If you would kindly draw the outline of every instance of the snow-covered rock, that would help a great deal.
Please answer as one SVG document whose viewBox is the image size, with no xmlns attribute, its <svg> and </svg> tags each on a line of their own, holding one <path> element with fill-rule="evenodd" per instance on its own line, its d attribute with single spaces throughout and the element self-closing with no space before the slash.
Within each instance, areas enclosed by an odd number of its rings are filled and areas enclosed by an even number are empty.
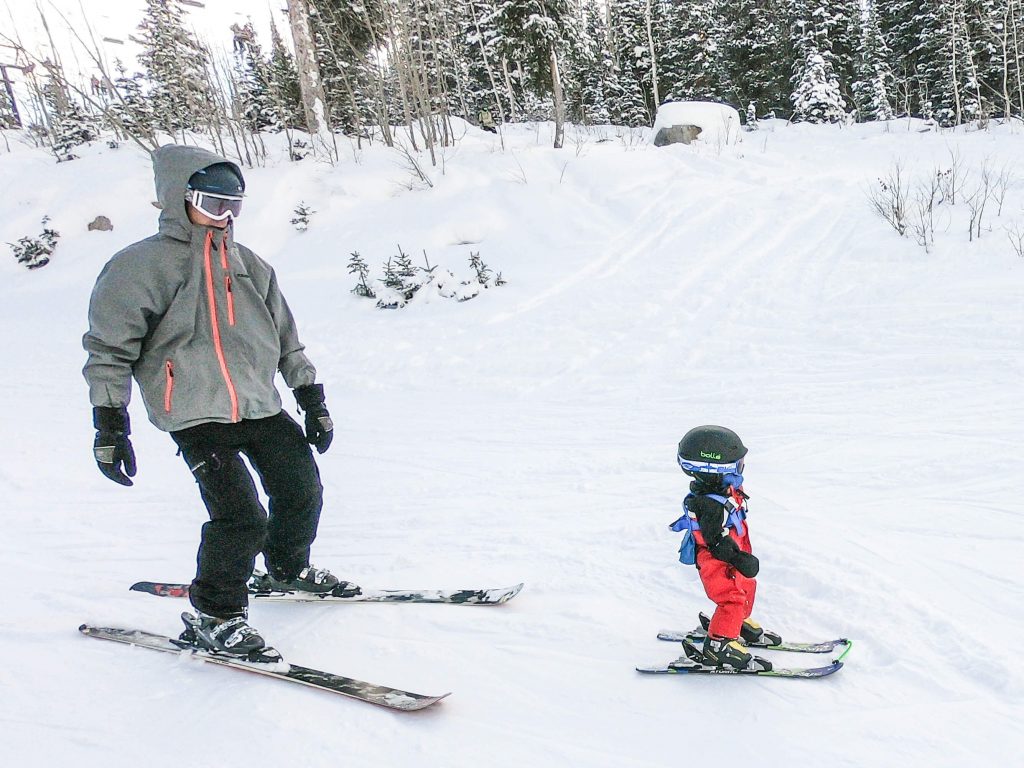
<svg viewBox="0 0 1024 768">
<path fill-rule="evenodd" d="M 740 118 L 737 110 L 727 105 L 711 102 L 668 102 L 659 107 L 652 133 L 652 142 L 656 147 L 674 143 L 683 143 L 688 144 L 695 139 L 707 144 L 718 145 L 736 144 L 740 139 Z"/>
</svg>

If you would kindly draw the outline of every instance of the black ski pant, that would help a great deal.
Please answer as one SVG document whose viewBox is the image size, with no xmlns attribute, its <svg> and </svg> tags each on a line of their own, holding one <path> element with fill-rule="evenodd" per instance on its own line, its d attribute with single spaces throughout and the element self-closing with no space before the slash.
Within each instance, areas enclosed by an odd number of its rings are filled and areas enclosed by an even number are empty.
<svg viewBox="0 0 1024 768">
<path fill-rule="evenodd" d="M 170 433 L 195 478 L 211 519 L 203 525 L 197 560 L 197 573 L 190 589 L 190 600 L 197 609 L 212 616 L 229 617 L 242 614 L 248 605 L 247 582 L 255 565 L 256 556 L 262 551 L 270 574 L 285 581 L 294 578 L 309 562 L 310 547 L 316 535 L 322 504 L 322 489 L 318 469 L 301 428 L 284 410 L 274 417 L 230 423 L 207 423 Z M 244 453 L 256 471 L 269 500 L 269 514 L 263 509 L 253 480 L 240 455 Z"/>
</svg>

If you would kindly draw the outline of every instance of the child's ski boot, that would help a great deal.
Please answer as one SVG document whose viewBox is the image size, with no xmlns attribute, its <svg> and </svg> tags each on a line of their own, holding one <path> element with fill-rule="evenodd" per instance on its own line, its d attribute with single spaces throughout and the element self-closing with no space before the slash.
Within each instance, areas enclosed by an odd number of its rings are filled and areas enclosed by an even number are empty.
<svg viewBox="0 0 1024 768">
<path fill-rule="evenodd" d="M 720 667 L 728 666 L 738 670 L 749 668 L 753 657 L 737 639 L 727 638 L 715 638 L 709 635 L 703 643 L 701 662 L 707 666 Z"/>
<path fill-rule="evenodd" d="M 767 671 L 773 668 L 768 660 L 751 655 L 737 639 L 706 637 L 702 649 L 687 640 L 682 642 L 684 657 L 673 663 L 681 667 L 691 665 L 714 669 L 751 670 Z"/>
<path fill-rule="evenodd" d="M 743 645 L 768 648 L 772 646 L 781 644 L 783 640 L 779 634 L 773 631 L 765 629 L 757 622 L 749 618 L 744 620 L 740 633 L 740 639 Z M 699 618 L 702 629 L 707 633 L 711 620 L 707 615 L 701 612 Z"/>
</svg>

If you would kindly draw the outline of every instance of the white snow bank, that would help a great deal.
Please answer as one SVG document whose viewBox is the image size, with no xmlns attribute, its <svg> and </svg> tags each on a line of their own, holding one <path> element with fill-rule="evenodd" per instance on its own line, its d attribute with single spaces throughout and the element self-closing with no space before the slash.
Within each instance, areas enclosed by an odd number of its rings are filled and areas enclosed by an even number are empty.
<svg viewBox="0 0 1024 768">
<path fill-rule="evenodd" d="M 727 105 L 710 102 L 668 102 L 659 107 L 651 136 L 652 143 L 662 129 L 673 126 L 694 125 L 702 129 L 698 139 L 706 144 L 719 145 L 736 144 L 740 139 L 740 118 L 737 110 Z"/>
</svg>

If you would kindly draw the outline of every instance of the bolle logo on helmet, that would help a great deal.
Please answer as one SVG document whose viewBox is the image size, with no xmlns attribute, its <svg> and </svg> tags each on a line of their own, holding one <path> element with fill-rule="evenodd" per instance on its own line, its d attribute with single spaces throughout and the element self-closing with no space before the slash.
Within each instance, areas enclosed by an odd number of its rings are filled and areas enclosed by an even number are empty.
<svg viewBox="0 0 1024 768">
<path fill-rule="evenodd" d="M 721 454 L 712 452 L 706 452 L 702 450 L 699 452 L 701 458 L 715 460 L 717 461 L 722 459 Z"/>
</svg>

